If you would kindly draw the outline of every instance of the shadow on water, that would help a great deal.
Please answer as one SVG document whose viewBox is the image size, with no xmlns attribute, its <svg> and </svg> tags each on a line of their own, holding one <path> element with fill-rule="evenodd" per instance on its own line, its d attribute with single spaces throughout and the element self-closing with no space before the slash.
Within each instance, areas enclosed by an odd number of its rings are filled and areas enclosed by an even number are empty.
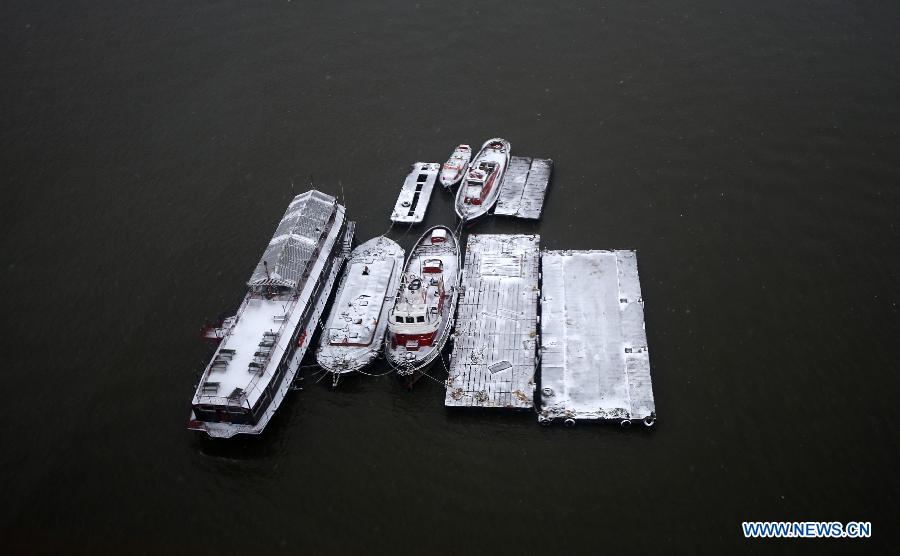
<svg viewBox="0 0 900 556">
<path fill-rule="evenodd" d="M 222 463 L 235 462 L 259 461 L 278 457 L 284 453 L 286 444 L 290 441 L 290 432 L 301 418 L 302 412 L 301 400 L 302 389 L 288 392 L 283 402 L 261 434 L 257 435 L 237 435 L 231 438 L 212 438 L 201 432 L 196 432 L 192 447 L 197 453 L 207 458 L 218 460 Z"/>
</svg>

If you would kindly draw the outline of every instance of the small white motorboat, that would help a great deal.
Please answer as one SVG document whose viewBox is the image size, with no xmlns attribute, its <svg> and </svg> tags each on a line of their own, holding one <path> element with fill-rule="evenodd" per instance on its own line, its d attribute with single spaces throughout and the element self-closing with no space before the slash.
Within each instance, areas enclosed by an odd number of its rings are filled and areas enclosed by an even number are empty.
<svg viewBox="0 0 900 556">
<path fill-rule="evenodd" d="M 451 156 L 442 167 L 439 178 L 442 185 L 448 189 L 457 184 L 463 177 L 471 159 L 472 153 L 471 147 L 466 144 L 460 144 L 454 151 Z"/>
</svg>

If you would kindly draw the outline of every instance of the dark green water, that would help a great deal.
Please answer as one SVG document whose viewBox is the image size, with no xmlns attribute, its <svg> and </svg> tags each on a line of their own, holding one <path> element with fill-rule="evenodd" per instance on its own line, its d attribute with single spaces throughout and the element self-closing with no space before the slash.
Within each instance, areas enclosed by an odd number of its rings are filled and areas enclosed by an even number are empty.
<svg viewBox="0 0 900 556">
<path fill-rule="evenodd" d="M 464 5 L 460 2 L 97 2 L 0 3 L 0 170 L 0 286 L 3 292 L 0 540 L 10 553 L 194 552 L 546 554 L 890 551 L 900 511 L 898 465 L 898 202 L 900 198 L 900 4 L 885 2 L 530 2 Z M 546 248 L 637 248 L 659 420 L 653 432 L 600 427 L 540 428 L 533 415 L 453 414 L 444 410 L 442 386 L 424 379 L 411 394 L 392 378 L 348 380 L 336 392 L 323 382 L 292 394 L 262 438 L 213 443 L 185 430 L 189 399 L 211 348 L 197 337 L 202 323 L 237 307 L 246 281 L 288 201 L 312 179 L 323 191 L 345 195 L 360 241 L 383 232 L 406 168 L 415 160 L 442 161 L 458 142 L 477 144 L 494 135 L 508 138 L 517 154 L 552 157 L 557 166 L 542 223 L 486 219 L 473 232 L 537 232 Z M 870 541 L 746 541 L 741 536 L 741 520 L 872 520 Z M 427 222 L 454 224 L 451 205 L 437 190 Z M 408 248 L 418 234 L 391 233 Z"/>
</svg>

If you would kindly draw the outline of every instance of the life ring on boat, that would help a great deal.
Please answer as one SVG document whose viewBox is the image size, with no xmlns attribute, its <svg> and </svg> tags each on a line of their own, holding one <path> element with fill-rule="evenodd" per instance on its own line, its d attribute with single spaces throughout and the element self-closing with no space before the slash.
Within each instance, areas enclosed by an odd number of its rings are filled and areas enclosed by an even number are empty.
<svg viewBox="0 0 900 556">
<path fill-rule="evenodd" d="M 421 280 L 419 279 L 414 279 L 409 283 L 408 288 L 411 291 L 415 291 L 421 288 Z"/>
</svg>

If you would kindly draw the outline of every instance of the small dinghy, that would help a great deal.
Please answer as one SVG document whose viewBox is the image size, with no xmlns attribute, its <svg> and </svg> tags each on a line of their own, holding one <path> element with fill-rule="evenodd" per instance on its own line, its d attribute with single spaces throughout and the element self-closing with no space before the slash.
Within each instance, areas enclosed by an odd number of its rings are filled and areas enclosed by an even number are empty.
<svg viewBox="0 0 900 556">
<path fill-rule="evenodd" d="M 467 171 L 466 176 L 456 195 L 455 210 L 460 219 L 464 221 L 470 221 L 488 213 L 498 199 L 503 179 L 510 160 L 510 143 L 504 139 L 496 138 L 487 141 L 474 159 Z"/>
<path fill-rule="evenodd" d="M 407 260 L 388 323 L 388 333 L 385 339 L 385 354 L 390 365 L 396 369 L 399 375 L 407 376 L 425 368 L 437 358 L 447 341 L 453 327 L 453 318 L 457 301 L 460 264 L 460 250 L 458 240 L 448 227 L 438 226 L 427 231 L 419 240 Z"/>
<path fill-rule="evenodd" d="M 461 180 L 470 161 L 472 155 L 471 146 L 464 144 L 460 144 L 454 151 L 451 156 L 442 167 L 439 178 L 442 185 L 448 189 L 455 185 Z"/>
<path fill-rule="evenodd" d="M 336 386 L 341 375 L 362 369 L 373 361 L 380 352 L 387 324 L 388 317 L 403 269 L 405 251 L 395 242 L 382 236 L 370 240 L 355 248 L 347 261 L 330 314 L 327 318 L 316 355 L 318 365 L 332 374 L 332 386 Z"/>
</svg>

